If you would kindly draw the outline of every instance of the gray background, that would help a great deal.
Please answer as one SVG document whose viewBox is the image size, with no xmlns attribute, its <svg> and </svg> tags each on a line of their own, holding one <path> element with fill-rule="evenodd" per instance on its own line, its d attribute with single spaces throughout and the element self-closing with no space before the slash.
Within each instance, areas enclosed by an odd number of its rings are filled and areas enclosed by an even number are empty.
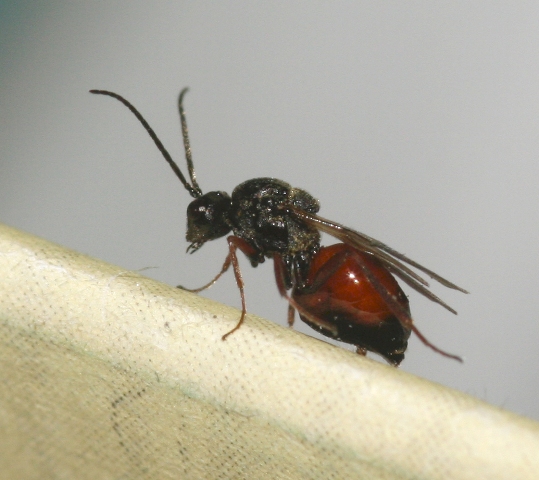
<svg viewBox="0 0 539 480">
<path fill-rule="evenodd" d="M 539 207 L 537 199 L 539 139 L 539 5 L 533 2 L 309 2 L 61 2 L 23 2 L 0 2 L 0 221 L 129 269 L 157 267 L 144 273 L 170 284 L 201 285 L 215 274 L 227 253 L 224 240 L 211 243 L 192 256 L 185 255 L 185 210 L 190 198 L 136 120 L 118 101 L 86 93 L 92 87 L 121 92 L 142 111 L 181 166 L 183 159 L 176 100 L 180 87 L 191 86 L 186 105 L 197 174 L 203 190 L 232 190 L 240 181 L 259 176 L 274 176 L 304 188 L 321 200 L 322 214 L 382 240 L 473 292 L 469 297 L 435 285 L 435 291 L 459 311 L 457 318 L 411 291 L 412 312 L 420 330 L 438 346 L 466 357 L 463 365 L 435 354 L 413 338 L 402 369 L 477 396 L 494 404 L 539 419 L 539 295 Z M 278 298 L 270 262 L 254 270 L 242 259 L 249 311 L 285 325 L 286 303 Z M 231 273 L 205 295 L 239 307 L 238 294 Z"/>
</svg>

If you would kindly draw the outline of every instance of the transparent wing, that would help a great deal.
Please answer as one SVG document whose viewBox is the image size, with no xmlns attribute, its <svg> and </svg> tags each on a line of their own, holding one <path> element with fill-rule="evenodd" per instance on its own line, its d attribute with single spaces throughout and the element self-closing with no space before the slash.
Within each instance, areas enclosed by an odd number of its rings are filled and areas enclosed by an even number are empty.
<svg viewBox="0 0 539 480">
<path fill-rule="evenodd" d="M 359 232 L 316 215 L 312 214 L 293 206 L 289 206 L 290 212 L 297 218 L 321 231 L 326 233 L 359 250 L 373 254 L 390 272 L 400 278 L 411 287 L 432 301 L 439 304 L 454 314 L 458 313 L 428 289 L 429 285 L 427 281 L 408 266 L 414 267 L 446 287 L 467 293 L 467 291 L 407 257 L 379 241 Z M 384 299 L 388 292 L 382 292 L 383 289 L 377 288 L 376 282 L 372 282 L 370 276 L 365 272 L 368 278 Z M 387 302 L 391 305 L 394 302 Z"/>
</svg>

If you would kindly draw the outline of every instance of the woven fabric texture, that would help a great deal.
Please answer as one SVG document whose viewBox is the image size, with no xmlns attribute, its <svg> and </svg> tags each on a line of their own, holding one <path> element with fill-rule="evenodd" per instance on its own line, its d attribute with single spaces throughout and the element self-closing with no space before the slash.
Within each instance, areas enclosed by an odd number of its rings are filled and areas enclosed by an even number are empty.
<svg viewBox="0 0 539 480">
<path fill-rule="evenodd" d="M 104 263 L 4 226 L 0 226 L 0 470 L 2 479 L 441 479 L 533 479 L 539 473 L 539 424 L 488 405 L 469 396 L 420 379 L 383 364 L 356 355 L 250 315 L 243 327 L 223 342 L 220 337 L 238 321 L 238 311 Z"/>
</svg>

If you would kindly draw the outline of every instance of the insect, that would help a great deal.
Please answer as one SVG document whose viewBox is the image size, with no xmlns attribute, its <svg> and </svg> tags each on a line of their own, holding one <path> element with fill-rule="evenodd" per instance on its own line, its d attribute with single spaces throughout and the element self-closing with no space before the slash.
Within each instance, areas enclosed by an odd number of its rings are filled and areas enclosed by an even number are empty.
<svg viewBox="0 0 539 480">
<path fill-rule="evenodd" d="M 245 292 L 236 250 L 242 251 L 254 268 L 268 258 L 273 258 L 276 282 L 280 294 L 288 300 L 288 323 L 292 327 L 296 310 L 304 322 L 324 335 L 354 345 L 358 353 L 364 355 L 369 351 L 379 354 L 396 367 L 402 362 L 410 335 L 413 331 L 424 344 L 442 355 L 461 361 L 460 357 L 448 353 L 435 346 L 422 335 L 413 322 L 407 298 L 393 276 L 399 278 L 427 298 L 456 314 L 454 310 L 429 290 L 429 284 L 416 270 L 422 272 L 446 287 L 466 293 L 468 292 L 382 243 L 366 235 L 319 216 L 319 202 L 307 192 L 275 178 L 258 178 L 245 181 L 236 187 L 230 195 L 222 191 L 214 191 L 203 194 L 196 179 L 183 103 L 187 87 L 179 95 L 178 104 L 189 182 L 148 123 L 133 105 L 120 95 L 106 90 L 90 90 L 91 93 L 113 97 L 129 108 L 146 130 L 185 188 L 194 199 L 187 207 L 187 253 L 194 253 L 207 242 L 227 235 L 228 253 L 220 271 L 207 285 L 189 291 L 198 292 L 211 286 L 232 266 L 241 299 L 242 308 L 239 320 L 235 327 L 222 336 L 223 341 L 241 326 L 246 314 Z M 320 246 L 320 231 L 337 238 L 341 243 L 326 247 Z"/>
</svg>

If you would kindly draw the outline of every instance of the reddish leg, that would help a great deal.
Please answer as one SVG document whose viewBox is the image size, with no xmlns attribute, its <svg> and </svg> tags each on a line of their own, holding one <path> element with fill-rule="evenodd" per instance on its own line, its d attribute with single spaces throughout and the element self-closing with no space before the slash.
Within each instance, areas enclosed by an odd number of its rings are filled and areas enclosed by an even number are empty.
<svg viewBox="0 0 539 480">
<path fill-rule="evenodd" d="M 288 318 L 287 316 L 288 326 L 292 328 L 295 320 L 295 312 L 296 310 L 293 305 L 289 302 L 288 309 Z"/>
<path fill-rule="evenodd" d="M 232 265 L 237 285 L 240 291 L 240 294 L 242 306 L 241 316 L 236 326 L 231 330 L 222 336 L 222 340 L 224 340 L 230 335 L 240 328 L 244 320 L 246 313 L 246 306 L 244 289 L 244 285 L 236 253 L 236 249 L 240 249 L 247 257 L 251 258 L 256 256 L 257 252 L 249 243 L 239 237 L 233 236 L 228 236 L 227 240 L 229 247 L 229 254 L 227 258 Z"/>
<path fill-rule="evenodd" d="M 240 294 L 242 306 L 241 316 L 236 326 L 231 330 L 222 336 L 222 340 L 225 340 L 229 335 L 238 330 L 242 323 L 243 323 L 246 312 L 246 307 L 244 289 L 244 284 L 238 262 L 236 251 L 238 249 L 244 253 L 249 258 L 257 257 L 257 251 L 249 244 L 244 240 L 238 237 L 232 235 L 227 238 L 229 248 L 229 252 L 224 262 L 220 272 L 209 282 L 203 286 L 195 289 L 189 289 L 179 285 L 176 287 L 190 292 L 197 293 L 206 289 L 215 284 L 218 280 L 229 268 L 232 265 L 237 285 L 240 291 Z"/>
<path fill-rule="evenodd" d="M 437 347 L 424 337 L 424 335 L 419 331 L 415 325 L 411 325 L 412 330 L 421 341 L 422 343 L 436 352 L 446 357 L 451 358 L 460 362 L 463 363 L 463 359 L 459 356 L 446 352 L 442 350 Z"/>
<path fill-rule="evenodd" d="M 280 254 L 274 254 L 274 268 L 277 287 L 280 294 L 289 302 L 288 315 L 288 323 L 289 327 L 292 327 L 294 323 L 295 311 L 297 310 L 300 314 L 309 319 L 314 323 L 321 325 L 327 330 L 332 331 L 336 334 L 337 333 L 334 325 L 328 322 L 326 322 L 318 318 L 314 318 L 311 313 L 302 308 L 288 293 L 286 289 L 285 276 L 284 272 L 285 266 Z"/>
<path fill-rule="evenodd" d="M 273 255 L 274 263 L 274 270 L 277 287 L 279 292 L 282 297 L 286 298 L 289 303 L 288 314 L 288 324 L 291 328 L 294 323 L 295 310 L 296 308 L 292 301 L 287 292 L 285 280 L 285 266 L 281 256 L 277 253 Z"/>
<path fill-rule="evenodd" d="M 368 280 L 385 302 L 393 313 L 405 327 L 409 328 L 415 333 L 422 343 L 436 352 L 444 356 L 458 361 L 462 363 L 463 361 L 461 357 L 447 352 L 437 347 L 428 340 L 416 327 L 411 316 L 393 297 L 371 272 L 362 259 L 360 255 L 353 253 L 353 255 Z"/>
<path fill-rule="evenodd" d="M 193 293 L 198 293 L 210 287 L 215 284 L 220 277 L 227 271 L 230 266 L 231 262 L 231 257 L 230 252 L 226 258 L 221 270 L 212 280 L 203 286 L 195 289 L 190 289 L 179 285 L 176 287 Z"/>
</svg>

